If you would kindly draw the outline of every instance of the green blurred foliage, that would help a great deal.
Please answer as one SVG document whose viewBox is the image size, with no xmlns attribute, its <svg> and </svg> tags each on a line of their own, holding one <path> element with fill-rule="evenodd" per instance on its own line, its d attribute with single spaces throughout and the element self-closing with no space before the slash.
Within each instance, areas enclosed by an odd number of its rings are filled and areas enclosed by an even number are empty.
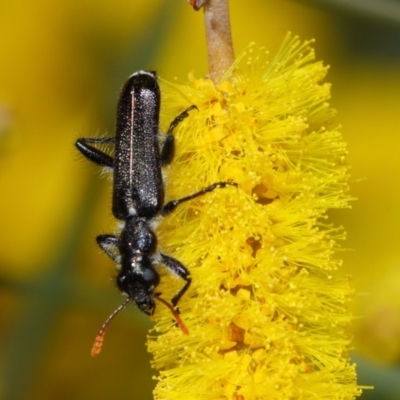
<svg viewBox="0 0 400 400">
<path fill-rule="evenodd" d="M 102 321 L 122 301 L 112 281 L 114 266 L 96 247 L 94 236 L 113 231 L 114 223 L 110 210 L 110 181 L 99 178 L 98 169 L 79 156 L 73 146 L 75 138 L 113 132 L 115 108 L 119 88 L 129 74 L 139 69 L 156 69 L 164 79 L 184 81 L 192 69 L 198 77 L 207 74 L 207 67 L 202 12 L 195 13 L 184 1 L 163 0 L 96 2 L 85 0 L 38 1 L 2 0 L 0 16 L 0 184 L 1 189 L 0 312 L 0 398 L 8 400 L 33 399 L 150 399 L 154 383 L 145 348 L 146 331 L 152 323 L 131 306 L 110 327 L 102 354 L 96 360 L 90 357 L 91 344 Z M 399 183 L 399 132 L 400 54 L 397 48 L 399 28 L 374 21 L 373 15 L 366 19 L 297 1 L 250 0 L 231 2 L 233 38 L 237 54 L 253 40 L 275 53 L 288 30 L 305 39 L 316 38 L 317 57 L 333 67 L 328 79 L 333 85 L 333 104 L 339 111 L 338 117 L 349 145 L 349 159 L 352 165 L 352 195 L 358 198 L 351 211 L 332 213 L 333 218 L 346 226 L 349 235 L 345 247 L 354 251 L 343 253 L 345 273 L 352 273 L 357 293 L 354 312 L 360 317 L 355 326 L 355 346 L 363 357 L 396 366 L 400 360 L 399 232 L 400 228 Z M 400 398 L 385 381 L 385 368 L 360 378 L 360 383 L 376 385 L 379 400 Z M 400 374 L 393 366 L 389 374 Z"/>
</svg>

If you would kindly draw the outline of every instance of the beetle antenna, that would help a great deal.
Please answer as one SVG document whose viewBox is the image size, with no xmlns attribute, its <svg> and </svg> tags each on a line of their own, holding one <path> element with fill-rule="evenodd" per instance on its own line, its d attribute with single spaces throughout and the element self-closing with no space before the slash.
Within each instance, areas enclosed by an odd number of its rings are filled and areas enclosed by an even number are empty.
<svg viewBox="0 0 400 400">
<path fill-rule="evenodd" d="M 108 326 L 113 319 L 131 300 L 131 298 L 127 297 L 124 301 L 107 319 L 102 326 L 99 332 L 96 337 L 91 350 L 91 355 L 93 356 L 97 356 L 101 351 L 104 338 L 105 332 Z"/>
<path fill-rule="evenodd" d="M 188 329 L 183 322 L 178 312 L 166 301 L 160 297 L 155 297 L 155 298 L 169 308 L 178 326 L 184 334 L 188 335 L 189 334 L 189 330 Z"/>
</svg>

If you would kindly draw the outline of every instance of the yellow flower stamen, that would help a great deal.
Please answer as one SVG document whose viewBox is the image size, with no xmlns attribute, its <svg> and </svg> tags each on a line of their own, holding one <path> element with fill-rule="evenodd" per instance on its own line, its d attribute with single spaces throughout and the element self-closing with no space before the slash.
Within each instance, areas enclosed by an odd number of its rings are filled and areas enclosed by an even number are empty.
<svg viewBox="0 0 400 400">
<path fill-rule="evenodd" d="M 161 222 L 157 232 L 161 249 L 184 263 L 191 272 L 192 285 L 179 304 L 182 318 L 189 331 L 187 336 L 175 327 L 169 310 L 160 306 L 155 313 L 156 326 L 147 344 L 154 357 L 154 367 L 160 371 L 155 392 L 155 399 L 351 399 L 360 394 L 354 367 L 348 360 L 351 316 L 348 309 L 352 294 L 348 279 L 339 272 L 340 260 L 334 258 L 337 242 L 344 237 L 344 232 L 326 222 L 327 209 L 348 207 L 348 168 L 345 162 L 346 146 L 332 120 L 333 112 L 327 102 L 330 96 L 329 85 L 321 82 L 328 68 L 314 61 L 314 52 L 308 45 L 289 35 L 277 56 L 270 62 L 265 50 L 249 46 L 217 89 L 209 79 L 196 79 L 191 74 L 188 86 L 163 83 L 163 119 L 166 123 L 186 107 L 194 103 L 198 108 L 176 130 L 177 150 L 173 165 L 169 167 L 166 191 L 168 200 L 182 198 L 214 182 L 233 180 L 239 185 L 218 190 L 181 205 Z M 167 275 L 161 279 L 160 290 L 164 299 L 171 299 L 183 283 Z"/>
</svg>

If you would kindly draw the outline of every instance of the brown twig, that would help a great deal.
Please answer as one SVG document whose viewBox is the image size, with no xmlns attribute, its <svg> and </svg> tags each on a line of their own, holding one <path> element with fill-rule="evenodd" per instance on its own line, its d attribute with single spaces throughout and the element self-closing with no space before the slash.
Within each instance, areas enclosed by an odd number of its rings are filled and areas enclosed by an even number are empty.
<svg viewBox="0 0 400 400">
<path fill-rule="evenodd" d="M 231 34 L 228 0 L 209 0 L 207 1 L 201 1 L 199 4 L 204 7 L 204 13 L 206 34 L 208 51 L 209 71 L 210 76 L 216 86 L 218 86 L 227 71 L 232 65 L 234 61 L 234 53 Z M 196 2 L 192 1 L 191 2 L 195 9 Z"/>
</svg>

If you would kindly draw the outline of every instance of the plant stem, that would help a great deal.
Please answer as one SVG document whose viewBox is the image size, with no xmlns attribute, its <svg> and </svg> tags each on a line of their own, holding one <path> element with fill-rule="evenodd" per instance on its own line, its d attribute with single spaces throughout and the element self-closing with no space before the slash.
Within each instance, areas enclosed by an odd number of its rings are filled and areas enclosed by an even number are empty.
<svg viewBox="0 0 400 400">
<path fill-rule="evenodd" d="M 234 53 L 231 34 L 228 0 L 208 0 L 204 6 L 204 13 L 207 42 L 208 51 L 209 73 L 211 78 L 217 87 L 227 71 L 232 65 L 234 61 Z"/>
</svg>

